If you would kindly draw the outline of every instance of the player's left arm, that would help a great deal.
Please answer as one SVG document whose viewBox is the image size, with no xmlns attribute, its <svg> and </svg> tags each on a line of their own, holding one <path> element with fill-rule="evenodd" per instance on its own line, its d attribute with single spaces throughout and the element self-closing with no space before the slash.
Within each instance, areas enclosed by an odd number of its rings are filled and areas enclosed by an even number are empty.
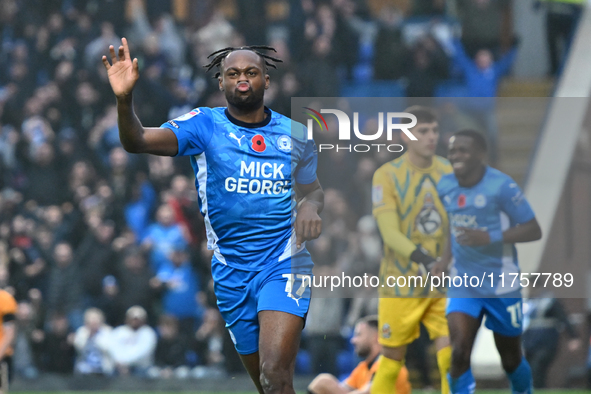
<svg viewBox="0 0 591 394">
<path fill-rule="evenodd" d="M 535 217 L 528 222 L 521 224 L 517 224 L 517 225 L 506 230 L 502 233 L 502 237 L 503 243 L 515 243 L 528 242 L 535 241 L 540 239 L 542 235 L 541 229 Z"/>
<path fill-rule="evenodd" d="M 320 236 L 322 228 L 322 222 L 319 215 L 323 208 L 324 204 L 324 192 L 317 178 L 315 181 L 309 184 L 304 184 L 296 183 L 297 192 L 301 199 L 298 204 L 297 214 L 295 226 L 296 234 L 296 245 L 299 249 L 303 241 L 315 239 Z"/>
<path fill-rule="evenodd" d="M 515 243 L 536 241 L 541 238 L 542 234 L 541 229 L 536 219 L 533 211 L 518 185 L 511 179 L 502 185 L 499 196 L 499 203 L 501 211 L 505 213 L 515 225 L 502 232 L 499 239 L 495 234 L 491 234 L 492 238 L 497 241 L 501 241 L 504 243 Z"/>
<path fill-rule="evenodd" d="M 513 244 L 513 243 L 530 242 L 540 239 L 542 235 L 541 229 L 536 219 L 533 211 L 519 187 L 513 180 L 509 180 L 501 186 L 499 197 L 499 207 L 502 212 L 506 214 L 514 225 L 504 231 L 499 230 L 493 231 L 486 231 L 478 229 L 468 228 L 457 228 L 460 234 L 456 237 L 456 241 L 463 246 L 482 246 L 497 242 Z"/>
</svg>

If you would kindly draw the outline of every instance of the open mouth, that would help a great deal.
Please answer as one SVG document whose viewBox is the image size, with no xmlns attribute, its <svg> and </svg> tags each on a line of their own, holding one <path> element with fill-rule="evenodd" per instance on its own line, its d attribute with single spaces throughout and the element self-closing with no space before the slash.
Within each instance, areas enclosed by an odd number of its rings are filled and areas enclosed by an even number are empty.
<svg viewBox="0 0 591 394">
<path fill-rule="evenodd" d="M 460 170 L 464 168 L 465 167 L 465 163 L 463 162 L 454 162 L 452 165 L 453 169 L 456 170 Z"/>
</svg>

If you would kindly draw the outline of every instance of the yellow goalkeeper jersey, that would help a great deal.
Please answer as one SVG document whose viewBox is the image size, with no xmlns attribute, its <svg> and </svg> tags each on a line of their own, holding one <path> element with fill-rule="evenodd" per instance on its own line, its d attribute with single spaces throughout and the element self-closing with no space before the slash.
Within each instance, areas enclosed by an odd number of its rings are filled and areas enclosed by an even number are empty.
<svg viewBox="0 0 591 394">
<path fill-rule="evenodd" d="M 429 295 L 429 285 L 420 287 L 420 281 L 410 280 L 409 276 L 418 276 L 418 265 L 411 262 L 409 257 L 419 244 L 434 258 L 441 256 L 446 239 L 448 224 L 447 214 L 437 194 L 436 186 L 442 176 L 453 171 L 450 164 L 446 159 L 439 156 L 433 157 L 433 164 L 428 168 L 422 169 L 415 166 L 409 161 L 408 154 L 404 155 L 382 166 L 374 173 L 372 195 L 374 215 L 378 221 L 384 242 L 384 254 L 380 270 L 381 283 L 380 292 L 382 296 L 400 296 L 419 297 Z M 400 279 L 393 281 L 400 276 L 407 276 L 406 282 Z"/>
</svg>

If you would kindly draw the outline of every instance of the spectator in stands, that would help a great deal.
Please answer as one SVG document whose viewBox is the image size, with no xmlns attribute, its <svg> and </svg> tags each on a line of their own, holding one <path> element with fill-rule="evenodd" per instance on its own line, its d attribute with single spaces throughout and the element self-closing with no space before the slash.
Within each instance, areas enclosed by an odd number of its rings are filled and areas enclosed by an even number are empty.
<svg viewBox="0 0 591 394">
<path fill-rule="evenodd" d="M 132 230 L 136 239 L 140 240 L 144 238 L 157 197 L 154 188 L 144 173 L 137 173 L 131 187 L 127 187 L 127 195 L 126 199 L 127 203 L 124 208 L 125 222 L 126 226 Z"/>
<path fill-rule="evenodd" d="M 159 323 L 157 328 L 158 336 L 158 340 L 155 353 L 155 365 L 149 369 L 148 376 L 154 378 L 172 378 L 170 377 L 185 378 L 188 376 L 189 370 L 186 359 L 187 347 L 187 342 L 184 337 L 179 334 L 179 322 L 174 316 L 168 315 L 162 315 L 159 319 Z"/>
<path fill-rule="evenodd" d="M 190 236 L 190 244 L 197 247 L 204 238 L 201 230 L 203 229 L 203 218 L 201 214 L 195 214 L 198 210 L 198 199 L 197 192 L 193 184 L 187 176 L 181 175 L 175 175 L 170 182 L 170 189 L 161 198 L 173 209 L 175 216 L 175 221 L 181 225 Z"/>
<path fill-rule="evenodd" d="M 456 64 L 463 73 L 467 90 L 467 97 L 479 97 L 483 99 L 471 100 L 467 102 L 467 108 L 485 130 L 489 147 L 488 152 L 489 164 L 495 166 L 497 159 L 497 150 L 498 128 L 496 120 L 495 107 L 495 100 L 491 98 L 497 97 L 498 86 L 502 77 L 509 72 L 517 53 L 517 48 L 515 47 L 501 57 L 498 61 L 494 61 L 493 55 L 491 51 L 481 47 L 476 53 L 474 59 L 469 58 L 465 51 L 460 40 L 455 40 L 454 45 L 455 51 L 454 56 L 454 60 Z"/>
<path fill-rule="evenodd" d="M 407 90 L 408 97 L 432 97 L 436 87 L 441 81 L 448 77 L 449 61 L 441 46 L 435 38 L 427 34 L 416 42 L 410 52 L 411 62 L 410 68 L 407 72 L 408 83 Z"/>
<path fill-rule="evenodd" d="M 374 78 L 378 80 L 393 80 L 402 78 L 406 73 L 407 68 L 410 66 L 408 60 L 410 56 L 410 52 L 403 41 L 401 26 L 402 24 L 402 13 L 397 9 L 391 6 L 384 6 L 380 14 L 379 25 L 377 34 L 374 45 L 375 51 L 373 60 Z"/>
<path fill-rule="evenodd" d="M 99 59 L 104 50 L 104 48 L 108 48 L 109 45 L 115 45 L 121 40 L 116 33 L 113 24 L 109 22 L 103 22 L 101 25 L 101 35 L 88 44 L 85 49 L 84 64 L 89 71 L 96 68 L 96 59 Z"/>
<path fill-rule="evenodd" d="M 74 371 L 79 374 L 91 374 L 108 375 L 112 373 L 113 369 L 113 363 L 108 352 L 111 332 L 111 327 L 105 324 L 105 318 L 103 312 L 96 308 L 88 308 L 84 314 L 84 325 L 76 330 L 73 344 L 77 353 Z"/>
<path fill-rule="evenodd" d="M 135 305 L 140 306 L 147 311 L 152 311 L 152 304 L 155 298 L 155 295 L 150 285 L 150 280 L 154 275 L 152 271 L 148 266 L 144 255 L 138 247 L 130 246 L 123 254 L 123 258 L 118 264 L 115 273 L 115 277 L 107 276 L 103 281 L 103 305 L 111 313 L 107 312 L 108 321 L 113 325 L 117 325 L 123 323 L 125 311 Z"/>
<path fill-rule="evenodd" d="M 456 9 L 462 30 L 462 42 L 470 58 L 476 56 L 477 52 L 483 48 L 488 48 L 493 54 L 497 58 L 501 53 L 509 50 L 512 44 L 513 38 L 513 23 L 512 0 L 455 0 Z"/>
<path fill-rule="evenodd" d="M 170 256 L 170 262 L 164 262 L 157 272 L 155 277 L 150 280 L 150 284 L 154 289 L 162 292 L 162 306 L 165 314 L 173 316 L 179 320 L 179 330 L 181 335 L 185 338 L 190 338 L 198 327 L 203 313 L 204 294 L 200 290 L 199 279 L 194 271 L 188 258 L 187 247 L 183 241 L 182 243 L 173 245 Z"/>
<path fill-rule="evenodd" d="M 31 154 L 31 163 L 27 171 L 28 186 L 25 192 L 25 199 L 30 199 L 43 206 L 65 203 L 67 195 L 65 193 L 67 189 L 61 188 L 56 188 L 55 185 L 59 185 L 64 183 L 55 159 L 55 151 L 52 145 L 48 142 L 44 142 L 39 144 Z M 47 190 L 53 190 L 49 194 Z"/>
<path fill-rule="evenodd" d="M 509 72 L 517 53 L 517 48 L 515 47 L 505 54 L 499 60 L 495 61 L 492 52 L 484 47 L 478 49 L 473 59 L 467 55 L 461 42 L 457 39 L 454 43 L 454 60 L 463 73 L 468 91 L 468 97 L 496 97 L 500 78 Z"/>
<path fill-rule="evenodd" d="M 198 358 L 198 363 L 206 365 L 216 369 L 219 371 L 224 369 L 222 365 L 226 359 L 223 351 L 224 343 L 229 332 L 225 329 L 225 325 L 218 309 L 214 307 L 208 307 L 203 316 L 203 321 L 200 327 L 195 333 L 195 347 Z M 234 353 L 229 354 L 234 356 Z"/>
<path fill-rule="evenodd" d="M 33 239 L 27 232 L 27 220 L 21 215 L 16 215 L 12 221 L 11 232 L 9 240 L 7 253 L 9 274 L 9 283 L 15 290 L 15 296 L 19 299 L 25 297 L 30 288 L 37 287 L 44 288 L 44 276 L 46 269 L 47 263 L 39 249 L 36 246 Z"/>
<path fill-rule="evenodd" d="M 372 380 L 380 361 L 381 346 L 378 342 L 378 329 L 377 316 L 368 316 L 361 319 L 356 323 L 354 336 L 351 338 L 351 342 L 355 348 L 355 352 L 362 360 L 349 376 L 342 383 L 333 375 L 324 373 L 319 375 L 312 381 L 308 387 L 308 391 L 313 394 L 343 394 L 351 392 L 369 394 Z M 408 371 L 404 367 L 399 375 L 393 392 L 400 394 L 409 394 L 411 391 L 411 387 L 408 381 Z"/>
<path fill-rule="evenodd" d="M 332 40 L 324 34 L 314 38 L 311 43 L 312 53 L 304 62 L 301 68 L 299 69 L 300 73 L 299 78 L 303 81 L 304 87 L 304 95 L 312 97 L 335 97 L 339 95 L 340 83 L 338 76 L 334 71 L 334 67 L 330 55 L 332 51 Z"/>
<path fill-rule="evenodd" d="M 28 379 L 33 379 L 38 377 L 39 372 L 36 364 L 32 334 L 36 328 L 34 312 L 29 302 L 24 301 L 19 302 L 16 317 L 16 338 L 14 342 L 14 354 L 13 358 L 14 368 L 16 375 Z"/>
<path fill-rule="evenodd" d="M 54 249 L 52 266 L 49 278 L 47 300 L 49 315 L 53 315 L 61 312 L 66 315 L 70 326 L 75 330 L 83 324 L 81 305 L 82 285 L 80 281 L 80 274 L 79 267 L 75 263 L 72 248 L 70 244 L 66 242 L 61 242 L 56 245 Z M 62 322 L 58 318 L 58 323 Z"/>
<path fill-rule="evenodd" d="M 82 242 L 76 251 L 76 260 L 80 266 L 81 280 L 86 298 L 85 303 L 91 306 L 97 306 L 98 299 L 102 293 L 102 281 L 105 276 L 113 273 L 114 269 L 112 265 L 115 257 L 111 244 L 115 236 L 115 223 L 109 220 L 103 221 L 95 228 L 88 231 Z"/>
<path fill-rule="evenodd" d="M 146 324 L 147 316 L 145 309 L 139 306 L 133 306 L 126 311 L 126 323 L 116 328 L 112 331 L 111 339 L 109 347 L 109 352 L 115 364 L 115 369 L 117 374 L 123 376 L 127 375 L 146 376 L 148 369 L 153 365 L 154 359 L 154 355 L 157 343 L 157 337 L 155 332 L 151 327 Z"/>
<path fill-rule="evenodd" d="M 169 262 L 170 254 L 174 245 L 181 245 L 186 243 L 182 228 L 175 221 L 174 212 L 168 204 L 162 204 L 158 209 L 156 215 L 157 222 L 149 226 L 147 230 L 144 238 L 141 242 L 142 247 L 146 250 L 150 250 L 150 265 L 153 270 L 157 272 L 164 263 Z"/>
<path fill-rule="evenodd" d="M 63 241 L 70 241 L 75 237 L 71 234 L 72 226 L 68 217 L 66 217 L 65 213 L 59 205 L 53 205 L 45 208 L 41 213 L 40 218 L 44 224 L 52 234 L 54 244 Z"/>
<path fill-rule="evenodd" d="M 41 367 L 43 371 L 64 374 L 71 374 L 73 371 L 75 352 L 73 345 L 74 339 L 74 334 L 70 329 L 67 316 L 58 311 L 53 313 L 50 318 L 48 324 L 48 333 L 41 332 L 39 337 L 37 338 L 40 349 L 42 362 Z"/>
</svg>

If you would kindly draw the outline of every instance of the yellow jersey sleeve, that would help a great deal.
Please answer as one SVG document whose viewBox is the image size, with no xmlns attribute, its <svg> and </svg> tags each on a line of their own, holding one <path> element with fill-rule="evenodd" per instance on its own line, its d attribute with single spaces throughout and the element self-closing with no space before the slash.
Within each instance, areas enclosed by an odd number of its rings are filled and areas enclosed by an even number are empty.
<svg viewBox="0 0 591 394">
<path fill-rule="evenodd" d="M 399 207 L 399 203 L 395 195 L 395 188 L 390 174 L 382 166 L 374 173 L 372 185 L 372 193 L 373 213 L 376 218 L 378 214 L 385 211 L 397 211 Z"/>
<path fill-rule="evenodd" d="M 390 174 L 380 168 L 375 173 L 373 179 L 372 199 L 373 203 L 373 213 L 375 217 L 384 243 L 393 250 L 400 255 L 409 258 L 411 253 L 416 249 L 416 245 L 402 233 L 399 215 L 399 199 L 394 187 L 392 179 Z"/>
</svg>

